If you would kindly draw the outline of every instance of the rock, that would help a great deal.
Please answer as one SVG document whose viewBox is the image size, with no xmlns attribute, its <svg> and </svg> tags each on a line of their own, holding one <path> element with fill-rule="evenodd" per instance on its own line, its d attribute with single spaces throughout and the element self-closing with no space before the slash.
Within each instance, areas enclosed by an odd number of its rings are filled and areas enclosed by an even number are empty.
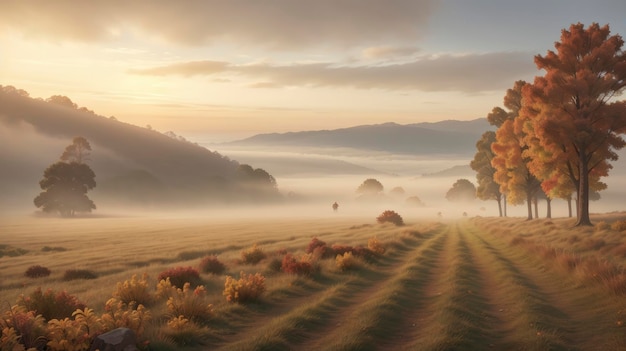
<svg viewBox="0 0 626 351">
<path fill-rule="evenodd" d="M 136 338 L 135 334 L 131 329 L 125 328 L 118 328 L 98 336 L 94 341 L 89 351 L 134 351 L 138 350 L 136 346 Z"/>
</svg>

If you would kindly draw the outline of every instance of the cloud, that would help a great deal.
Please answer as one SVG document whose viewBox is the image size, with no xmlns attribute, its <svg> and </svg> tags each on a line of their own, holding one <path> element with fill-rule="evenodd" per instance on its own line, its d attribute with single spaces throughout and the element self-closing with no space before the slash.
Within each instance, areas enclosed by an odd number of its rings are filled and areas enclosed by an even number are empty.
<svg viewBox="0 0 626 351">
<path fill-rule="evenodd" d="M 200 74 L 209 75 L 224 71 L 228 66 L 227 62 L 211 61 L 193 61 L 189 62 L 177 63 L 171 65 L 152 68 L 140 70 L 136 69 L 128 71 L 131 73 L 142 75 L 150 75 L 161 76 L 177 74 L 175 75 L 191 76 Z"/>
<path fill-rule="evenodd" d="M 254 1 L 244 0 L 193 0 L 181 2 L 166 0 L 115 0 L 105 1 L 41 0 L 37 1 L 5 0 L 0 11 L 0 29 L 7 27 L 20 32 L 26 36 L 55 40 L 97 41 L 108 40 L 127 35 L 146 35 L 163 39 L 171 43 L 190 45 L 203 45 L 220 41 L 242 45 L 251 45 L 284 49 L 290 49 L 332 45 L 340 47 L 365 45 L 379 42 L 415 41 L 423 36 L 430 17 L 436 7 L 438 0 L 327 0 L 305 1 L 283 0 Z"/>
<path fill-rule="evenodd" d="M 384 46 L 379 46 L 375 47 L 371 47 L 367 48 L 362 51 L 362 56 L 367 59 L 384 59 L 400 57 L 404 57 L 414 55 L 421 50 L 417 49 L 419 48 L 406 46 L 402 47 Z"/>
<path fill-rule="evenodd" d="M 241 76 L 258 81 L 249 86 L 260 88 L 275 88 L 293 86 L 322 87 L 347 87 L 364 89 L 439 91 L 456 91 L 472 93 L 505 89 L 518 79 L 530 79 L 536 71 L 531 54 L 516 52 L 498 52 L 494 53 L 457 55 L 421 56 L 409 62 L 385 65 L 340 66 L 327 63 L 316 63 L 281 65 L 262 63 L 243 65 L 229 64 L 225 62 L 205 61 L 181 63 L 141 70 L 136 68 L 133 73 L 159 76 L 170 75 L 192 76 L 197 75 L 214 75 L 222 73 Z"/>
</svg>

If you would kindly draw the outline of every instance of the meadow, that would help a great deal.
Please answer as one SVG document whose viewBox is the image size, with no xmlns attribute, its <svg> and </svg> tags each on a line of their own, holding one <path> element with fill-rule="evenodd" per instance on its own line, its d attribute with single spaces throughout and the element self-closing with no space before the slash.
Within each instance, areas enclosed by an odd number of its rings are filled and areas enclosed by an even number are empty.
<svg viewBox="0 0 626 351">
<path fill-rule="evenodd" d="M 92 311 L 103 326 L 107 314 L 119 324 L 138 329 L 140 348 L 154 350 L 600 350 L 622 350 L 626 348 L 626 241 L 624 237 L 626 213 L 593 215 L 594 228 L 574 228 L 572 219 L 471 218 L 445 219 L 404 218 L 405 226 L 383 223 L 364 216 L 332 216 L 309 218 L 177 218 L 115 217 L 63 219 L 23 217 L 3 218 L 0 224 L 0 310 L 5 322 L 21 296 L 30 297 L 37 288 L 68 292 Z M 233 288 L 242 274 L 264 278 L 251 287 L 263 286 L 248 300 L 239 302 L 225 290 L 225 284 Z M 175 268 L 199 271 L 190 288 L 168 285 L 157 278 Z M 200 263 L 208 257 L 223 264 L 223 269 L 208 272 Z M 30 266 L 49 268 L 50 274 L 32 278 L 25 275 Z M 127 302 L 126 293 L 143 297 L 145 309 Z M 68 325 L 79 317 L 66 316 Z M 68 275 L 68 270 L 84 274 Z"/>
</svg>

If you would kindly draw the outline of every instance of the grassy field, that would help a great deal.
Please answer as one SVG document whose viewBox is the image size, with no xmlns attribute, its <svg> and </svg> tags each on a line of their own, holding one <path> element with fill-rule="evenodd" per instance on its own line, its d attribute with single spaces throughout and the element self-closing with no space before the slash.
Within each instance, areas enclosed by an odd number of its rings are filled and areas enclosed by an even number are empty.
<svg viewBox="0 0 626 351">
<path fill-rule="evenodd" d="M 625 216 L 618 213 L 594 217 L 595 228 L 573 228 L 571 219 L 525 221 L 518 218 L 472 218 L 449 221 L 407 220 L 405 226 L 382 224 L 367 218 L 216 220 L 192 218 L 153 219 L 141 218 L 91 218 L 87 219 L 27 218 L 3 219 L 0 223 L 0 295 L 3 312 L 16 303 L 20 294 L 28 295 L 38 287 L 69 292 L 98 314 L 105 313 L 105 303 L 113 296 L 118 283 L 146 273 L 151 292 L 156 294 L 157 276 L 169 268 L 190 266 L 197 268 L 201 259 L 212 254 L 227 266 L 222 274 L 201 273 L 199 284 L 207 289 L 202 301 L 212 305 L 210 317 L 190 323 L 174 334 L 169 323 L 174 317 L 164 301 L 156 299 L 146 306 L 152 317 L 142 334 L 155 350 L 385 350 L 626 350 L 626 274 L 622 268 L 626 263 L 626 241 L 620 225 Z M 330 245 L 366 246 L 373 237 L 385 246 L 385 253 L 358 258 L 350 269 L 339 269 L 335 257 L 306 256 L 305 250 L 314 237 Z M 259 299 L 247 304 L 228 303 L 223 293 L 226 276 L 238 277 L 241 272 L 263 274 L 266 289 Z M 313 262 L 314 271 L 309 275 L 288 274 L 280 270 L 280 262 L 287 253 Z M 242 262 L 241 252 L 256 246 L 267 256 L 255 265 Z M 72 268 L 93 272 L 95 279 L 65 280 L 64 273 Z M 33 265 L 50 268 L 50 276 L 29 279 L 24 272 Z"/>
</svg>

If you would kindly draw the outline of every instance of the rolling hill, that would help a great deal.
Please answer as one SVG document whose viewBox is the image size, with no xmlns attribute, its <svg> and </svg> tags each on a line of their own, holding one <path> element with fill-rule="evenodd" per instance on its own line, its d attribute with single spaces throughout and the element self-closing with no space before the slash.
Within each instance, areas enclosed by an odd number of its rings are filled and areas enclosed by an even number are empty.
<svg viewBox="0 0 626 351">
<path fill-rule="evenodd" d="M 384 152 L 398 154 L 471 157 L 475 152 L 475 144 L 485 130 L 493 130 L 485 118 L 468 121 L 460 121 L 452 120 L 430 123 L 423 123 L 402 125 L 394 123 L 388 123 L 373 125 L 364 125 L 339 129 L 280 133 L 260 134 L 244 139 L 226 143 L 225 146 L 243 146 L 252 145 L 271 148 L 294 147 L 343 148 Z"/>
<path fill-rule="evenodd" d="M 226 200 L 231 201 L 242 194 L 237 190 L 233 180 L 237 179 L 239 163 L 222 155 L 195 144 L 154 131 L 95 114 L 88 109 L 30 98 L 27 93 L 13 88 L 0 86 L 0 156 L 3 166 L 0 170 L 0 190 L 4 194 L 1 207 L 8 207 L 19 204 L 32 206 L 32 199 L 40 190 L 37 185 L 46 167 L 57 161 L 62 152 L 75 136 L 85 137 L 92 145 L 90 165 L 96 174 L 97 187 L 93 194 L 97 197 L 142 204 L 157 202 L 170 202 L 178 204 L 189 202 L 202 203 Z"/>
</svg>

